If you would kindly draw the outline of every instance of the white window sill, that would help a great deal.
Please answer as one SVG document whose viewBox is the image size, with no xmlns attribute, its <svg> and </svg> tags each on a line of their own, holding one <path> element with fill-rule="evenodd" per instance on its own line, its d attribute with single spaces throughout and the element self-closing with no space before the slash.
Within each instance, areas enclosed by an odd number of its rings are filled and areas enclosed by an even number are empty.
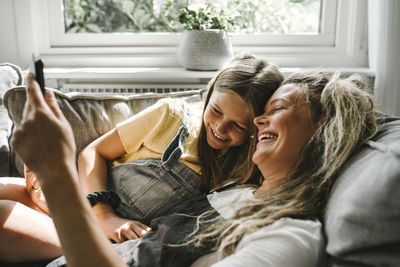
<svg viewBox="0 0 400 267">
<path fill-rule="evenodd" d="M 86 79 L 90 78 L 122 79 L 126 78 L 131 79 L 139 78 L 142 79 L 181 79 L 211 79 L 216 73 L 216 71 L 191 71 L 180 68 L 153 68 L 155 67 L 144 68 L 98 67 L 86 67 L 84 68 L 45 68 L 44 73 L 47 79 Z M 358 73 L 370 77 L 375 75 L 375 71 L 369 68 L 357 67 L 342 68 L 344 67 L 326 67 L 320 68 L 306 67 L 296 68 L 290 67 L 292 68 L 279 68 L 285 75 L 297 71 L 311 71 L 315 70 L 332 72 L 337 71 L 345 73 Z"/>
<path fill-rule="evenodd" d="M 204 79 L 209 79 L 215 75 L 216 71 L 189 71 L 182 68 L 156 68 L 152 67 L 146 68 L 125 68 L 117 67 L 113 68 L 109 67 L 94 67 L 90 68 L 47 68 L 43 71 L 47 79 L 82 79 L 93 78 L 122 79 L 150 79 L 150 81 L 154 81 L 154 79 Z"/>
<path fill-rule="evenodd" d="M 90 68 L 45 68 L 44 73 L 47 79 L 94 79 L 98 78 L 103 79 L 150 79 L 152 82 L 155 79 L 203 79 L 210 80 L 216 73 L 216 71 L 191 71 L 180 68 L 156 68 L 152 67 L 146 68 L 126 68 L 96 67 L 92 67 Z M 311 71 L 315 70 L 332 72 L 337 71 L 347 73 L 358 73 L 370 77 L 375 76 L 375 72 L 370 68 L 356 67 L 343 68 L 343 67 L 316 68 L 310 67 L 303 67 L 299 68 L 281 68 L 281 70 L 285 75 L 297 71 Z"/>
<path fill-rule="evenodd" d="M 62 84 L 77 83 L 116 84 L 168 84 L 193 84 L 206 86 L 209 81 L 216 73 L 216 71 L 189 71 L 182 68 L 158 68 L 150 67 L 146 68 L 96 67 L 87 67 L 83 68 L 45 68 L 44 73 L 46 80 L 46 86 L 56 88 L 60 88 Z M 370 78 L 374 78 L 375 74 L 374 70 L 367 68 L 354 67 L 344 68 L 337 68 L 333 67 L 325 68 L 314 68 L 303 67 L 299 68 L 280 68 L 285 76 L 293 72 L 300 71 L 310 71 L 315 70 L 333 72 L 338 71 L 344 73 L 357 73 Z"/>
</svg>

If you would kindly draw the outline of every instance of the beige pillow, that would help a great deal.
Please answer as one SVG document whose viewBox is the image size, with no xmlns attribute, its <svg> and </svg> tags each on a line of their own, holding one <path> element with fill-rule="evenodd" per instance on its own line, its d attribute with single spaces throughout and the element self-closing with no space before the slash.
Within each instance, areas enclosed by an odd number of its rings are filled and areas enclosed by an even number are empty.
<svg viewBox="0 0 400 267">
<path fill-rule="evenodd" d="M 159 99 L 167 97 L 179 98 L 183 98 L 189 102 L 201 102 L 204 96 L 205 89 L 194 90 L 190 91 L 166 93 L 150 93 L 138 95 L 132 95 L 128 96 L 118 95 L 87 93 L 70 93 L 66 94 L 56 90 L 47 88 L 54 91 L 58 102 L 65 116 L 70 123 L 72 127 L 74 134 L 78 152 L 95 139 L 113 128 L 119 122 L 126 119 L 158 101 Z M 4 96 L 4 105 L 8 112 L 11 119 L 17 127 L 20 123 L 23 109 L 26 98 L 24 87 L 15 87 L 6 92 Z M 22 176 L 23 172 L 23 167 L 20 161 L 13 154 L 12 167 L 12 174 L 18 176 Z"/>
</svg>

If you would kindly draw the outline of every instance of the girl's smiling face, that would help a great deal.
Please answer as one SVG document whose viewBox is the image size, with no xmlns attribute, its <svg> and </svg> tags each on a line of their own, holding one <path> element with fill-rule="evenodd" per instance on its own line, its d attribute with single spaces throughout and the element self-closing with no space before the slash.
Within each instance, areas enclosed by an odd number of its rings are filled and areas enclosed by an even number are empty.
<svg viewBox="0 0 400 267">
<path fill-rule="evenodd" d="M 206 138 L 209 146 L 216 150 L 224 149 L 230 147 L 239 146 L 243 144 L 248 140 L 251 123 L 251 113 L 248 106 L 240 97 L 240 96 L 234 93 L 227 93 L 214 90 L 210 98 L 207 106 L 204 112 L 203 119 L 206 132 Z"/>
<path fill-rule="evenodd" d="M 311 120 L 309 107 L 297 86 L 293 84 L 287 84 L 280 87 L 271 97 L 266 104 L 264 114 L 254 119 L 254 122 L 258 130 L 258 141 L 256 150 L 253 157 L 254 163 L 258 166 L 261 171 L 266 170 L 270 171 L 274 169 L 281 172 L 289 172 L 296 163 L 303 147 L 311 138 L 315 131 L 315 127 Z"/>
</svg>

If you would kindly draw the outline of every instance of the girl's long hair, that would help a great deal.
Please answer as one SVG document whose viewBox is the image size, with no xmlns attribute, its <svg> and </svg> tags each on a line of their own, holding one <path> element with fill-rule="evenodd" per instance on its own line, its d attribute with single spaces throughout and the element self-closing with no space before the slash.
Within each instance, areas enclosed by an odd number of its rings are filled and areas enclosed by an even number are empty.
<svg viewBox="0 0 400 267">
<path fill-rule="evenodd" d="M 278 68 L 274 65 L 264 60 L 257 58 L 251 54 L 247 53 L 242 53 L 233 58 L 226 66 L 222 68 L 208 84 L 208 93 L 206 98 L 203 112 L 203 116 L 212 94 L 215 91 L 227 93 L 233 93 L 239 95 L 248 106 L 253 117 L 262 114 L 265 104 L 268 99 L 280 85 L 284 78 Z M 212 188 L 221 184 L 223 180 L 229 179 L 233 179 L 240 176 L 240 180 L 236 179 L 238 183 L 244 183 L 251 179 L 253 183 L 260 183 L 260 173 L 252 161 L 252 155 L 255 149 L 255 139 L 251 138 L 243 145 L 229 149 L 225 158 L 225 165 L 230 166 L 222 170 L 223 166 L 217 162 L 218 150 L 217 152 L 208 145 L 206 137 L 206 130 L 203 122 L 199 134 L 198 149 L 199 159 L 202 165 L 201 169 L 202 173 L 200 181 L 200 185 L 203 192 L 207 192 Z M 256 131 L 255 126 L 251 123 L 249 136 L 254 136 Z"/>
<path fill-rule="evenodd" d="M 305 145 L 296 166 L 284 179 L 281 184 L 265 192 L 252 203 L 248 203 L 236 212 L 235 216 L 228 220 L 221 220 L 195 235 L 189 242 L 195 245 L 201 245 L 204 241 L 216 240 L 218 256 L 223 257 L 233 253 L 237 244 L 245 234 L 251 233 L 284 217 L 303 219 L 322 219 L 327 202 L 338 172 L 349 158 L 368 140 L 376 133 L 377 127 L 372 96 L 364 90 L 364 84 L 359 77 L 340 78 L 338 73 L 331 77 L 325 73 L 297 73 L 287 78 L 283 84 L 295 84 L 303 93 L 310 106 L 310 117 L 319 126 L 309 143 Z"/>
</svg>

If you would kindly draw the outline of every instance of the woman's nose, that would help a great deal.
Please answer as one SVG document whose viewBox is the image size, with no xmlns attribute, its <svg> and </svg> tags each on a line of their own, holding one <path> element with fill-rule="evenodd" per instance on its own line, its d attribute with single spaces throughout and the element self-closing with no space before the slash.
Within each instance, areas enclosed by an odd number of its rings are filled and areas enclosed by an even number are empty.
<svg viewBox="0 0 400 267">
<path fill-rule="evenodd" d="M 254 123 L 256 127 L 261 126 L 265 126 L 265 123 L 266 125 L 268 119 L 267 118 L 266 116 L 262 115 L 255 117 L 253 123 L 254 121 Z"/>
</svg>

